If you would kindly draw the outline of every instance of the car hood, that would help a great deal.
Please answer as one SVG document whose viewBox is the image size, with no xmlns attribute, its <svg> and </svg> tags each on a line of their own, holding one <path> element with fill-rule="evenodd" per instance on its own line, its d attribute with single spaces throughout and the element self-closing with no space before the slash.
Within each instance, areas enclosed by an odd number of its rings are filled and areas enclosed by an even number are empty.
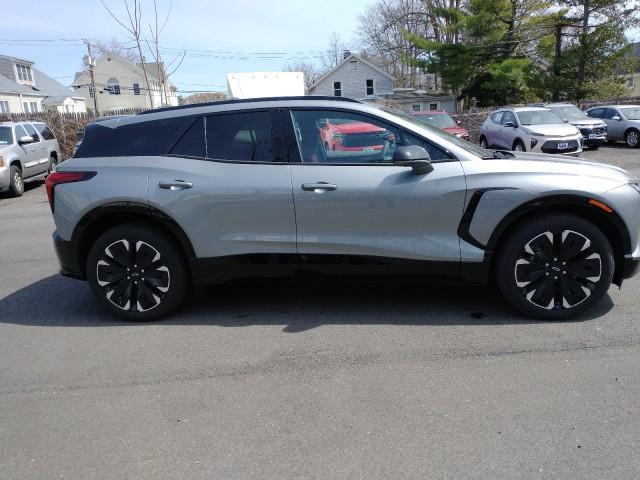
<svg viewBox="0 0 640 480">
<path fill-rule="evenodd" d="M 514 156 L 508 156 L 505 160 L 518 163 L 518 170 L 528 171 L 534 173 L 549 173 L 579 175 L 599 178 L 621 184 L 637 182 L 637 178 L 622 168 L 606 164 L 573 158 L 571 158 L 561 155 L 554 155 L 520 152 L 507 152 Z"/>
<path fill-rule="evenodd" d="M 602 119 L 598 119 L 586 117 L 585 118 L 573 120 L 568 121 L 570 124 L 579 128 L 582 127 L 588 127 L 601 126 L 606 124 Z"/>
<path fill-rule="evenodd" d="M 561 124 L 535 125 L 523 125 L 522 127 L 525 131 L 529 132 L 534 135 L 553 136 L 560 136 L 558 137 L 576 135 L 580 133 L 574 126 L 567 124 L 563 123 Z"/>
<path fill-rule="evenodd" d="M 469 136 L 469 134 L 467 130 L 463 128 L 459 127 L 444 127 L 441 129 L 453 135 L 457 135 L 456 134 L 465 136 Z"/>
</svg>

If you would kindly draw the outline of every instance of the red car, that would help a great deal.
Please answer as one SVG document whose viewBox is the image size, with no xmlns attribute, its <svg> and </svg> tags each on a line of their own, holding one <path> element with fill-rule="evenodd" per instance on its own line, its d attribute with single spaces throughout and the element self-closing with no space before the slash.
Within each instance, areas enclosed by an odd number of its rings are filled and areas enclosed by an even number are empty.
<svg viewBox="0 0 640 480">
<path fill-rule="evenodd" d="M 447 112 L 439 110 L 433 110 L 435 111 L 415 112 L 412 114 L 421 121 L 431 126 L 433 126 L 465 140 L 469 140 L 469 132 L 464 128 L 460 127 L 460 122 L 453 119 Z"/>
<path fill-rule="evenodd" d="M 327 150 L 340 151 L 355 151 L 374 152 L 381 151 L 384 147 L 384 143 L 388 136 L 387 130 L 378 126 L 364 122 L 360 122 L 351 120 L 329 119 L 320 122 L 319 128 L 320 132 L 320 136 Z"/>
</svg>

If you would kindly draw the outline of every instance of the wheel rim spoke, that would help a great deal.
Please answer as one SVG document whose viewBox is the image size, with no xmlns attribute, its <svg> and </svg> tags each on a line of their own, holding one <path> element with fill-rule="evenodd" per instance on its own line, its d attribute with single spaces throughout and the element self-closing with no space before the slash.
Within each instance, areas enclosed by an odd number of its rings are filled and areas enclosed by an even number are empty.
<svg viewBox="0 0 640 480">
<path fill-rule="evenodd" d="M 588 298 L 601 278 L 602 264 L 600 255 L 586 236 L 571 230 L 546 231 L 527 242 L 516 261 L 515 270 L 515 282 L 525 299 L 540 308 L 549 309 L 573 308 Z"/>
<path fill-rule="evenodd" d="M 129 238 L 115 241 L 105 248 L 104 253 L 98 262 L 96 271 L 98 284 L 109 301 L 120 309 L 132 312 L 144 312 L 157 307 L 165 298 L 170 286 L 170 273 L 168 268 L 164 263 L 158 250 L 144 241 Z"/>
</svg>

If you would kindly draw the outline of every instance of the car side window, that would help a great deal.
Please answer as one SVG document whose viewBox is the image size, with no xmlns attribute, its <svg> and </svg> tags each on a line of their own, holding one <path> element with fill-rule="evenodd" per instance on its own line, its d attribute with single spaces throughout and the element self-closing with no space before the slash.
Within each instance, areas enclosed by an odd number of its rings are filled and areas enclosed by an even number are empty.
<svg viewBox="0 0 640 480">
<path fill-rule="evenodd" d="M 273 132 L 270 112 L 264 111 L 247 112 L 213 115 L 206 117 L 206 157 L 211 159 L 239 161 L 272 162 L 276 161 L 274 153 L 274 132 Z"/>
<path fill-rule="evenodd" d="M 36 129 L 40 134 L 44 140 L 54 140 L 55 136 L 51 130 L 46 124 L 40 123 L 35 123 L 37 124 L 33 124 Z"/>
<path fill-rule="evenodd" d="M 40 138 L 33 126 L 29 124 L 25 124 L 24 127 L 27 132 L 27 134 L 33 138 L 34 142 L 39 142 Z"/>
<path fill-rule="evenodd" d="M 605 110 L 601 108 L 597 108 L 592 110 L 591 109 L 588 113 L 588 116 L 595 118 L 603 118 L 604 111 Z"/>
<path fill-rule="evenodd" d="M 303 163 L 320 163 L 345 164 L 392 163 L 393 155 L 397 147 L 401 144 L 400 131 L 395 127 L 370 117 L 349 112 L 322 110 L 317 111 L 301 110 L 291 110 L 294 131 Z"/>
<path fill-rule="evenodd" d="M 23 137 L 28 135 L 24 128 L 22 126 L 18 125 L 19 126 L 15 126 L 15 134 L 16 142 L 17 142 Z"/>
<path fill-rule="evenodd" d="M 502 123 L 503 125 L 509 122 L 510 122 L 514 125 L 518 125 L 517 124 L 514 114 L 511 112 L 504 112 L 503 118 L 502 119 Z"/>
<path fill-rule="evenodd" d="M 502 119 L 504 112 L 500 111 L 493 114 L 491 116 L 492 121 L 497 124 L 501 124 L 502 123 Z"/>
<path fill-rule="evenodd" d="M 173 147 L 170 153 L 172 155 L 201 158 L 206 157 L 204 118 L 202 117 L 197 119 L 194 123 L 183 135 Z"/>
<path fill-rule="evenodd" d="M 402 145 L 415 145 L 423 147 L 429 154 L 431 161 L 435 163 L 452 160 L 455 158 L 446 151 L 427 140 L 412 133 L 402 130 L 401 133 Z"/>
<path fill-rule="evenodd" d="M 606 109 L 606 113 L 605 118 L 607 119 L 611 119 L 615 116 L 619 116 L 618 112 L 615 111 L 617 110 L 612 109 L 608 108 L 610 109 Z"/>
</svg>

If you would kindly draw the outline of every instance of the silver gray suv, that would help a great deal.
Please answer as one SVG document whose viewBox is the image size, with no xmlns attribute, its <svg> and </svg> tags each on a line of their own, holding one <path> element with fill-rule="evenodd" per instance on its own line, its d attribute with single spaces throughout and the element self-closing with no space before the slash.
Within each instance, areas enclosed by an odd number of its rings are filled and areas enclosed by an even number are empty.
<svg viewBox="0 0 640 480">
<path fill-rule="evenodd" d="M 608 128 L 607 135 L 607 140 L 611 142 L 624 141 L 628 146 L 633 148 L 640 147 L 640 105 L 606 105 L 591 108 L 586 111 L 587 115 L 592 118 L 604 120 Z"/>
<path fill-rule="evenodd" d="M 640 189 L 637 179 L 620 168 L 544 154 L 496 152 L 484 149 L 425 124 L 401 112 L 343 98 L 291 97 L 232 101 L 162 109 L 89 125 L 75 157 L 62 164 L 45 182 L 56 226 L 54 241 L 64 275 L 86 280 L 99 301 L 112 311 L 132 320 L 152 320 L 178 308 L 192 286 L 222 282 L 235 278 L 295 275 L 310 272 L 340 276 L 407 275 L 411 278 L 478 284 L 494 281 L 509 303 L 528 316 L 563 320 L 590 308 L 604 296 L 612 282 L 618 285 L 637 271 L 640 260 Z"/>
<path fill-rule="evenodd" d="M 43 122 L 0 122 L 0 192 L 10 191 L 14 196 L 21 196 L 24 192 L 24 181 L 32 181 L 44 178 L 55 166 L 61 158 L 60 148 L 56 139 L 50 128 Z"/>
</svg>

